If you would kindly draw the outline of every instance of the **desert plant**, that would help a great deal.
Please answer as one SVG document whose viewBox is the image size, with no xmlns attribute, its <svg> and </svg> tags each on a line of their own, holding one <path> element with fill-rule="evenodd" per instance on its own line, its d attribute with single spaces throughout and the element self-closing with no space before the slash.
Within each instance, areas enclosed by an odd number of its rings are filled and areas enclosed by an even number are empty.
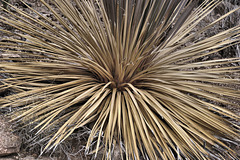
<svg viewBox="0 0 240 160">
<path fill-rule="evenodd" d="M 217 0 L 207 0 L 195 9 L 195 1 L 183 0 L 105 0 L 54 0 L 52 5 L 40 0 L 58 21 L 53 21 L 29 7 L 33 14 L 29 14 L 8 3 L 15 13 L 2 8 L 11 18 L 2 16 L 0 21 L 15 28 L 15 33 L 2 29 L 0 31 L 11 36 L 0 43 L 0 47 L 10 53 L 18 54 L 22 58 L 9 58 L 0 62 L 1 73 L 8 73 L 11 77 L 2 80 L 1 90 L 12 89 L 13 93 L 0 99 L 1 108 L 10 108 L 14 111 L 12 115 L 15 121 L 19 120 L 25 124 L 36 124 L 34 129 L 38 129 L 38 134 L 49 128 L 59 125 L 58 132 L 45 136 L 50 138 L 44 150 L 53 148 L 62 142 L 77 129 L 92 123 L 91 131 L 86 146 L 87 153 L 92 142 L 97 140 L 94 151 L 95 155 L 101 147 L 105 148 L 106 158 L 110 159 L 114 146 L 119 145 L 127 159 L 174 159 L 178 158 L 199 159 L 210 159 L 216 151 L 215 157 L 227 154 L 233 157 L 234 152 L 224 143 L 224 139 L 235 140 L 239 138 L 239 126 L 232 124 L 226 117 L 239 121 L 239 116 L 225 109 L 221 104 L 239 106 L 229 100 L 239 98 L 239 91 L 234 87 L 239 85 L 239 67 L 233 64 L 240 61 L 238 58 L 199 61 L 202 57 L 213 54 L 225 48 L 240 42 L 240 26 L 234 27 L 213 36 L 200 39 L 195 39 L 222 19 L 237 10 L 233 10 L 196 32 L 192 32 L 193 28 L 221 2 Z"/>
</svg>

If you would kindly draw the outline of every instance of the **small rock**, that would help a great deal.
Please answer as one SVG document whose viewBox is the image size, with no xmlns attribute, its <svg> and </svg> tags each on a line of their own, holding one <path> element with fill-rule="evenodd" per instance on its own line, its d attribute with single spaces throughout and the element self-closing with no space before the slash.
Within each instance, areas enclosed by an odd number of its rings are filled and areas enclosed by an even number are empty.
<svg viewBox="0 0 240 160">
<path fill-rule="evenodd" d="M 9 155 L 16 153 L 18 153 L 20 150 L 20 144 L 21 146 L 20 138 L 12 133 L 10 130 L 11 127 L 10 126 L 6 121 L 3 116 L 0 116 L 0 157 L 6 156 Z"/>
<path fill-rule="evenodd" d="M 55 158 L 45 157 L 40 158 L 36 158 L 32 156 L 28 156 L 26 157 L 18 159 L 21 160 L 57 160 Z M 0 160 L 1 160 L 1 159 L 0 158 Z"/>
<path fill-rule="evenodd" d="M 20 160 L 35 160 L 37 159 L 31 156 L 26 156 L 28 157 L 20 158 Z"/>
<path fill-rule="evenodd" d="M 1 158 L 0 156 L 0 160 L 17 160 L 19 159 L 6 157 Z"/>
</svg>

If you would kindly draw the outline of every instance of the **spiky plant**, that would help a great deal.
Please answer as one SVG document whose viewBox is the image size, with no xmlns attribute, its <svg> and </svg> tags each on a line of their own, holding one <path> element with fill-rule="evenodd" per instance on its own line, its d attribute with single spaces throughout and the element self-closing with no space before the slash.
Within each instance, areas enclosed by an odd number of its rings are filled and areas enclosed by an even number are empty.
<svg viewBox="0 0 240 160">
<path fill-rule="evenodd" d="M 63 141 L 77 129 L 92 123 L 91 133 L 86 144 L 86 152 L 93 141 L 97 140 L 95 147 L 96 155 L 100 147 L 105 147 L 106 158 L 110 159 L 114 146 L 119 145 L 127 159 L 138 159 L 142 158 L 157 159 L 174 159 L 178 158 L 199 159 L 210 159 L 215 149 L 220 157 L 224 151 L 230 155 L 234 152 L 222 141 L 226 139 L 235 140 L 239 138 L 239 127 L 231 123 L 223 117 L 228 117 L 240 121 L 238 116 L 220 106 L 220 104 L 240 106 L 227 101 L 239 98 L 239 91 L 230 86 L 239 85 L 239 71 L 239 66 L 229 65 L 240 61 L 238 58 L 198 61 L 202 57 L 213 54 L 225 48 L 240 42 L 240 26 L 234 27 L 213 36 L 202 39 L 194 39 L 222 19 L 236 10 L 230 12 L 198 31 L 192 32 L 193 28 L 222 1 L 216 0 L 206 0 L 198 7 L 194 9 L 195 1 L 183 0 L 60 0 L 54 0 L 54 7 L 42 0 L 41 1 L 57 20 L 53 21 L 28 6 L 34 14 L 29 14 L 9 4 L 16 12 L 3 9 L 11 18 L 1 17 L 1 22 L 16 28 L 16 33 L 1 29 L 1 32 L 7 33 L 12 37 L 0 42 L 1 48 L 7 48 L 7 52 L 18 54 L 22 58 L 12 58 L 0 62 L 1 73 L 9 73 L 10 77 L 1 81 L 1 89 L 13 89 L 14 93 L 0 99 L 1 108 L 11 107 L 14 111 L 15 120 L 20 120 L 25 123 L 34 123 L 38 133 L 60 124 L 58 131 L 49 135 L 50 139 L 45 149 L 51 149 Z M 20 1 L 26 5 L 24 1 Z"/>
</svg>

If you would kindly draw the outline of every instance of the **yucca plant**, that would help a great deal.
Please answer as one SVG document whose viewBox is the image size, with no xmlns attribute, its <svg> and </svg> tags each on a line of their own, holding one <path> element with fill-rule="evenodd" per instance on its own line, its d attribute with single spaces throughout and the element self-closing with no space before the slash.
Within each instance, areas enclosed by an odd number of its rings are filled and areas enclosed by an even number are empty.
<svg viewBox="0 0 240 160">
<path fill-rule="evenodd" d="M 1 73 L 9 73 L 9 78 L 1 80 L 1 90 L 11 89 L 13 93 L 0 99 L 1 108 L 12 108 L 14 120 L 25 124 L 35 124 L 34 128 L 39 134 L 54 126 L 60 126 L 56 132 L 46 136 L 49 140 L 44 150 L 52 149 L 65 140 L 79 128 L 91 124 L 91 132 L 86 143 L 86 152 L 88 152 L 93 140 L 97 142 L 93 151 L 97 155 L 99 149 L 103 148 L 106 154 L 103 158 L 110 159 L 112 151 L 119 144 L 123 159 L 179 159 L 183 158 L 192 159 L 209 159 L 214 156 L 219 157 L 227 154 L 234 158 L 234 152 L 223 141 L 228 140 L 235 141 L 239 139 L 239 126 L 232 124 L 227 117 L 238 122 L 240 117 L 220 106 L 227 105 L 240 106 L 236 103 L 232 103 L 232 99 L 239 99 L 239 90 L 233 87 L 239 85 L 239 66 L 234 64 L 240 61 L 239 57 L 235 58 L 201 61 L 202 57 L 216 53 L 224 48 L 240 43 L 240 26 L 236 26 L 213 36 L 200 39 L 195 38 L 208 30 L 218 22 L 236 10 L 231 11 L 200 30 L 191 32 L 221 1 L 217 0 L 206 0 L 199 6 L 195 8 L 195 1 L 187 0 L 53 0 L 53 6 L 42 0 L 40 1 L 53 15 L 57 21 L 53 21 L 28 6 L 32 14 L 27 13 L 10 4 L 8 4 L 15 12 L 2 8 L 10 17 L 1 16 L 1 22 L 15 28 L 15 33 L 0 28 L 3 33 L 8 34 L 10 38 L 4 39 L 0 42 L 0 47 L 8 53 L 18 54 L 22 58 L 13 58 L 3 59 L 0 64 Z"/>
</svg>

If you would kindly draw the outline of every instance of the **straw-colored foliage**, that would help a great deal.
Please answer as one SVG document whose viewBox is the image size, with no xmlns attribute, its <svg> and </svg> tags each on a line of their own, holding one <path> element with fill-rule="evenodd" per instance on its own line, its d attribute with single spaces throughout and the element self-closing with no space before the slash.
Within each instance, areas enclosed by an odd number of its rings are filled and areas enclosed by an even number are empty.
<svg viewBox="0 0 240 160">
<path fill-rule="evenodd" d="M 21 58 L 2 59 L 0 65 L 1 73 L 8 73 L 10 77 L 1 81 L 1 89 L 12 89 L 13 93 L 0 99 L 1 107 L 13 109 L 16 116 L 14 120 L 20 120 L 25 123 L 36 123 L 35 129 L 40 133 L 57 124 L 62 124 L 57 132 L 50 135 L 50 139 L 45 149 L 50 149 L 63 141 L 77 129 L 92 123 L 91 133 L 86 144 L 86 152 L 93 141 L 98 141 L 95 145 L 95 154 L 101 147 L 105 148 L 106 158 L 111 158 L 113 147 L 120 144 L 122 158 L 133 159 L 147 158 L 152 159 L 173 159 L 184 157 L 191 159 L 207 159 L 211 157 L 214 146 L 220 157 L 224 152 L 233 153 L 221 140 L 228 139 L 233 140 L 239 138 L 239 128 L 233 125 L 223 117 L 227 117 L 239 121 L 239 116 L 235 115 L 217 104 L 239 106 L 226 100 L 239 98 L 239 90 L 230 87 L 239 85 L 239 77 L 232 77 L 240 70 L 238 66 L 230 65 L 240 61 L 236 58 L 200 61 L 202 57 L 215 53 L 222 49 L 238 43 L 240 39 L 240 26 L 237 26 L 205 39 L 195 40 L 200 34 L 209 29 L 216 23 L 236 10 L 232 11 L 198 31 L 192 32 L 193 28 L 221 2 L 217 0 L 207 0 L 194 10 L 195 1 L 183 0 L 59 0 L 54 1 L 55 8 L 42 0 L 41 1 L 58 21 L 53 21 L 29 7 L 34 14 L 29 14 L 9 4 L 16 12 L 12 12 L 2 8 L 11 18 L 2 16 L 0 21 L 15 28 L 18 32 L 11 32 L 1 29 L 1 31 L 10 35 L 5 41 L 0 42 L 1 49 L 13 54 L 19 54 Z"/>
</svg>

